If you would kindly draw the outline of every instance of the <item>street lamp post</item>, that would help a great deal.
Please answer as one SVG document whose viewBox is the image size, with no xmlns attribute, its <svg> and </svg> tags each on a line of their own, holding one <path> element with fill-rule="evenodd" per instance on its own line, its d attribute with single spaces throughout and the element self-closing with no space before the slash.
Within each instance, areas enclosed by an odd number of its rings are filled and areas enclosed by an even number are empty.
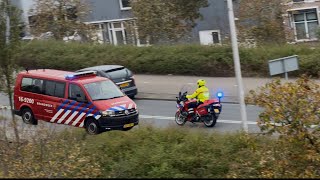
<svg viewBox="0 0 320 180">
<path fill-rule="evenodd" d="M 238 44 L 236 30 L 234 14 L 233 9 L 233 4 L 232 0 L 227 0 L 228 6 L 228 11 L 230 28 L 231 40 L 232 42 L 233 56 L 235 68 L 235 72 L 238 86 L 238 93 L 240 106 L 240 110 L 242 122 L 243 129 L 247 134 L 248 130 L 247 117 L 246 111 L 246 108 L 244 98 L 244 93 L 242 79 L 240 62 Z"/>
</svg>

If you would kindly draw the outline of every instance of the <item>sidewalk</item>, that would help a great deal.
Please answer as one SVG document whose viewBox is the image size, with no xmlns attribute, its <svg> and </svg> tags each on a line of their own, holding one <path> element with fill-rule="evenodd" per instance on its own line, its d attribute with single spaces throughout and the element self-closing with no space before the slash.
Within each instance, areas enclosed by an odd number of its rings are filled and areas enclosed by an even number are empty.
<svg viewBox="0 0 320 180">
<path fill-rule="evenodd" d="M 207 86 L 210 90 L 211 96 L 215 96 L 216 92 L 220 91 L 224 92 L 224 97 L 221 101 L 225 103 L 239 103 L 238 96 L 238 89 L 235 77 L 209 77 L 187 76 L 165 75 L 148 75 L 136 74 L 135 79 L 138 90 L 138 94 L 136 96 L 136 100 L 160 100 L 175 101 L 179 91 L 184 85 L 190 87 L 191 91 L 194 91 L 196 87 L 196 83 L 198 79 L 203 79 L 207 81 Z M 256 88 L 264 85 L 267 83 L 272 81 L 272 78 L 247 78 L 247 77 L 243 79 L 244 92 L 246 96 L 250 90 L 255 90 Z M 0 93 L 0 109 L 5 109 L 9 104 L 8 98 L 2 93 Z M 295 78 L 287 80 L 291 82 L 295 80 Z M 282 81 L 286 81 L 283 77 Z"/>
<path fill-rule="evenodd" d="M 135 77 L 136 83 L 138 90 L 138 94 L 136 95 L 136 99 L 162 100 L 170 100 L 175 101 L 177 95 L 179 91 L 183 85 L 188 85 L 194 89 L 195 91 L 197 79 L 202 79 L 206 80 L 207 86 L 210 90 L 211 96 L 215 96 L 217 91 L 223 91 L 225 95 L 221 102 L 230 103 L 238 103 L 238 89 L 236 79 L 235 77 L 209 77 L 187 76 L 163 75 L 144 75 L 136 74 Z M 270 78 L 243 78 L 244 93 L 247 94 L 251 90 L 253 90 L 260 86 L 262 86 L 269 82 L 273 80 Z M 287 81 L 293 81 L 296 79 L 290 79 Z M 286 81 L 285 78 L 281 80 Z"/>
</svg>

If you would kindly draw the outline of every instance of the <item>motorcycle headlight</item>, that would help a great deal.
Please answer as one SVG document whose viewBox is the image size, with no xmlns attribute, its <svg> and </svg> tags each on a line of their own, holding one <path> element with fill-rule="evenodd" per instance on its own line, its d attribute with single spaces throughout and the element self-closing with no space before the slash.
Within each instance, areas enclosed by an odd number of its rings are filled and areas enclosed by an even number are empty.
<svg viewBox="0 0 320 180">
<path fill-rule="evenodd" d="M 182 101 L 179 103 L 183 106 L 184 106 L 184 102 Z"/>
<path fill-rule="evenodd" d="M 115 114 L 115 112 L 113 111 L 103 111 L 100 113 L 104 116 L 114 116 Z"/>
</svg>

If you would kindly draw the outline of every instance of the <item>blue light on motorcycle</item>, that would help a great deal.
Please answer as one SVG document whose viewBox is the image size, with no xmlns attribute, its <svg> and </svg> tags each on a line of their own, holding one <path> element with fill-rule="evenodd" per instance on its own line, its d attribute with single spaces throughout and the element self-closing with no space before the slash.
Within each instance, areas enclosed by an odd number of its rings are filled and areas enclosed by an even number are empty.
<svg viewBox="0 0 320 180">
<path fill-rule="evenodd" d="M 224 96 L 223 92 L 217 92 L 216 96 L 219 98 L 222 98 Z"/>
</svg>

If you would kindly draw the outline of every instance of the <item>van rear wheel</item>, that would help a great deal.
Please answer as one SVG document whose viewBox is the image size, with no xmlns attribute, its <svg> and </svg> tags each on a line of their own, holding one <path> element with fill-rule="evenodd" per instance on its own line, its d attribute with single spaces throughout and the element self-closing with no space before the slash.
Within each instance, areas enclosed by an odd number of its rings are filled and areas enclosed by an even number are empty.
<svg viewBox="0 0 320 180">
<path fill-rule="evenodd" d="M 34 115 L 31 109 L 27 108 L 24 108 L 22 111 L 22 112 L 21 116 L 23 121 L 27 124 L 37 125 L 37 121 L 34 117 Z"/>
<path fill-rule="evenodd" d="M 85 128 L 88 134 L 93 135 L 95 135 L 101 133 L 100 127 L 97 121 L 93 119 L 88 119 L 88 121 L 86 123 Z"/>
</svg>

